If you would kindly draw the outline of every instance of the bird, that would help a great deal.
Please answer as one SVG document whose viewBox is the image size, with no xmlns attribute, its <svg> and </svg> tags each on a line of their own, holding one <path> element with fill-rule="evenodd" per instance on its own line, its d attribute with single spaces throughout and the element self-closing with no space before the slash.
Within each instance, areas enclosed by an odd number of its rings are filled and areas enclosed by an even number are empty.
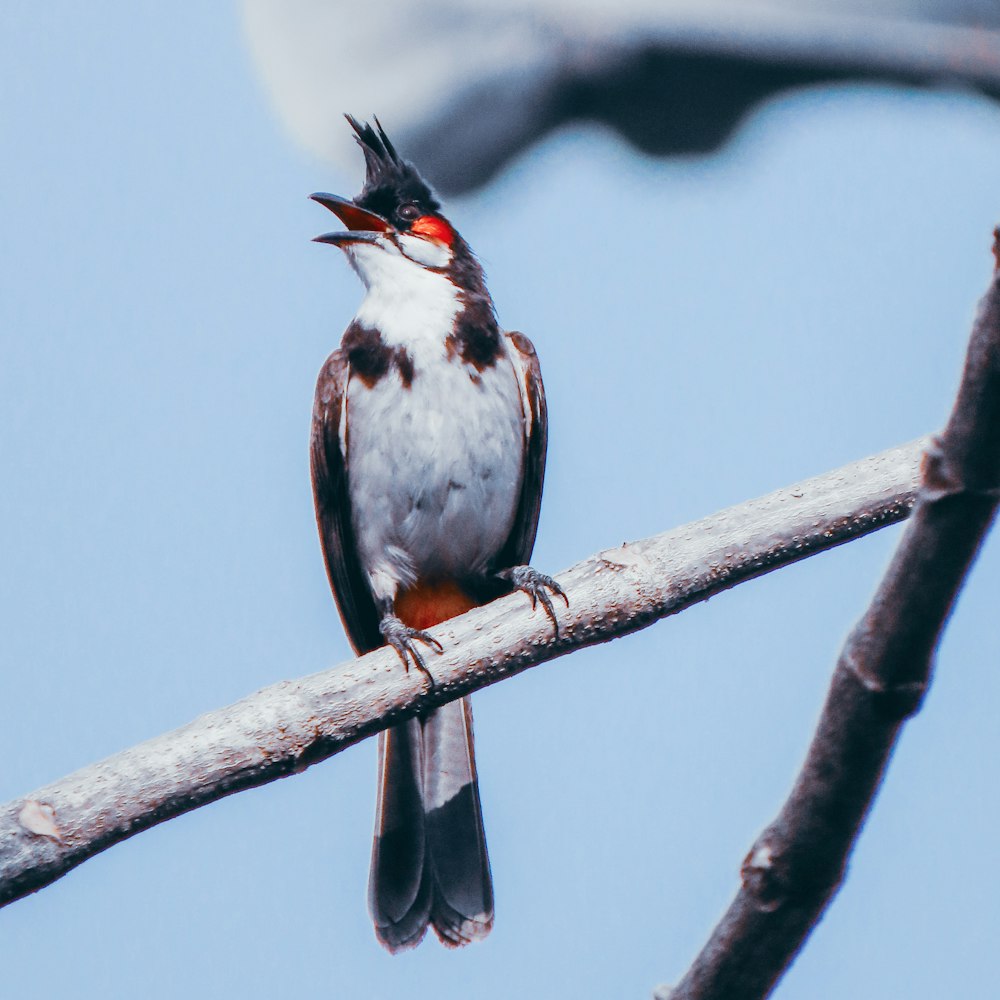
<svg viewBox="0 0 1000 1000">
<path fill-rule="evenodd" d="M 314 238 L 341 249 L 365 287 L 363 298 L 341 341 L 322 367 L 317 383 L 311 431 L 311 471 L 317 523 L 329 581 L 348 637 L 357 654 L 390 645 L 408 670 L 411 665 L 433 682 L 428 659 L 443 648 L 427 629 L 510 592 L 524 591 L 559 629 L 552 598 L 569 599 L 556 580 L 528 566 L 537 530 L 547 451 L 547 403 L 537 353 L 526 335 L 501 330 L 481 266 L 468 244 L 441 212 L 441 204 L 414 165 L 400 156 L 377 118 L 365 123 L 345 114 L 365 161 L 365 184 L 353 200 L 319 192 L 309 197 L 336 215 L 344 229 Z M 494 925 L 494 895 L 478 786 L 470 700 L 465 696 L 380 733 L 377 809 L 367 903 L 378 939 L 391 953 L 419 945 L 430 925 L 443 945 L 455 947 L 483 939 Z"/>
</svg>

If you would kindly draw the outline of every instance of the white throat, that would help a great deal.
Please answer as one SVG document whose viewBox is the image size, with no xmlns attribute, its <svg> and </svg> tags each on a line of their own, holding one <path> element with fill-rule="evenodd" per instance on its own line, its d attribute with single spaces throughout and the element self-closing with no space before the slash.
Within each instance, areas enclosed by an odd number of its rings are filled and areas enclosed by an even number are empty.
<svg viewBox="0 0 1000 1000">
<path fill-rule="evenodd" d="M 443 347 L 445 338 L 452 332 L 455 319 L 462 307 L 456 287 L 443 272 L 429 269 L 403 253 L 391 240 L 384 240 L 378 244 L 356 243 L 345 247 L 350 262 L 366 287 L 366 294 L 355 316 L 356 321 L 367 328 L 378 330 L 387 345 L 418 349 L 422 345 Z M 445 263 L 451 254 L 443 247 L 446 256 Z"/>
</svg>

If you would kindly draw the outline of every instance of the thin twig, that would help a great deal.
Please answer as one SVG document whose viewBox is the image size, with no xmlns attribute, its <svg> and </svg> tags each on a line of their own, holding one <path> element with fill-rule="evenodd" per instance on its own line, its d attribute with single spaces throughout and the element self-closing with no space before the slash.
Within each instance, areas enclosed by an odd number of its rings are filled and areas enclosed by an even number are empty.
<svg viewBox="0 0 1000 1000">
<path fill-rule="evenodd" d="M 817 730 L 792 792 L 775 821 L 761 834 L 742 865 L 742 888 L 678 987 L 656 991 L 670 1000 L 750 1000 L 767 996 L 801 947 L 844 879 L 847 859 L 872 804 L 903 723 L 918 710 L 929 684 L 935 648 L 967 573 L 995 515 L 1000 493 L 1000 270 L 984 297 L 973 329 L 958 395 L 945 432 L 928 446 L 916 507 L 893 559 L 867 611 L 849 637 L 837 663 Z M 995 248 L 1000 264 L 1000 233 L 997 229 Z"/>
<path fill-rule="evenodd" d="M 663 534 L 601 552 L 558 577 L 571 603 L 557 608 L 560 628 L 557 637 L 546 614 L 532 614 L 528 598 L 517 593 L 431 630 L 446 650 L 427 659 L 437 683 L 431 691 L 420 671 L 403 672 L 396 652 L 381 650 L 316 675 L 274 685 L 235 704 L 97 763 L 0 807 L 0 906 L 46 885 L 100 851 L 144 829 L 237 791 L 297 772 L 406 717 L 573 650 L 637 630 L 741 582 L 906 518 L 913 503 L 921 453 L 927 442 L 922 440 L 875 456 Z"/>
</svg>

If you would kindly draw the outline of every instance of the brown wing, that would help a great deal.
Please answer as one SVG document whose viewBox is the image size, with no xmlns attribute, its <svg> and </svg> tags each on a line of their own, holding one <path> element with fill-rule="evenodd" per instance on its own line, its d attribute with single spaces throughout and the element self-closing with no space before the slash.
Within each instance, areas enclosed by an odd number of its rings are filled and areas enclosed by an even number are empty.
<svg viewBox="0 0 1000 1000">
<path fill-rule="evenodd" d="M 509 355 L 518 376 L 525 419 L 525 450 L 522 485 L 512 531 L 496 559 L 497 568 L 528 564 L 536 534 L 542 496 L 547 446 L 547 410 L 538 357 L 530 340 L 520 332 L 508 332 L 505 336 Z"/>
<path fill-rule="evenodd" d="M 347 356 L 338 349 L 325 362 L 318 379 L 314 404 L 311 438 L 311 471 L 317 524 L 329 579 L 345 629 L 356 651 L 367 652 L 384 643 L 379 631 L 379 616 L 359 559 L 352 526 L 348 492 L 345 448 L 347 421 L 347 388 L 350 372 Z"/>
</svg>

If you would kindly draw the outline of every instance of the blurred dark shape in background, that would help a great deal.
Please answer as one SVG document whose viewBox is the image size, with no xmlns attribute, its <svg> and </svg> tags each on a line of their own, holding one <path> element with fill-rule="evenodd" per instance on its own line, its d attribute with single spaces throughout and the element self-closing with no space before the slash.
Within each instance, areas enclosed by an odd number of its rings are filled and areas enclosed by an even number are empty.
<svg viewBox="0 0 1000 1000">
<path fill-rule="evenodd" d="M 399 0 L 364 5 L 348 0 L 244 0 L 248 39 L 271 96 L 284 121 L 306 146 L 347 168 L 351 136 L 338 120 L 343 111 L 380 116 L 406 151 L 445 193 L 463 193 L 484 184 L 515 155 L 552 130 L 571 121 L 594 121 L 614 128 L 642 151 L 655 155 L 704 154 L 719 150 L 753 106 L 786 89 L 831 82 L 871 81 L 920 87 L 969 87 L 1000 99 L 1000 3 L 993 0 L 773 0 L 768 4 L 730 0 L 621 0 L 614 4 L 592 0 L 485 3 L 474 0 L 437 0 L 417 5 Z"/>
</svg>

